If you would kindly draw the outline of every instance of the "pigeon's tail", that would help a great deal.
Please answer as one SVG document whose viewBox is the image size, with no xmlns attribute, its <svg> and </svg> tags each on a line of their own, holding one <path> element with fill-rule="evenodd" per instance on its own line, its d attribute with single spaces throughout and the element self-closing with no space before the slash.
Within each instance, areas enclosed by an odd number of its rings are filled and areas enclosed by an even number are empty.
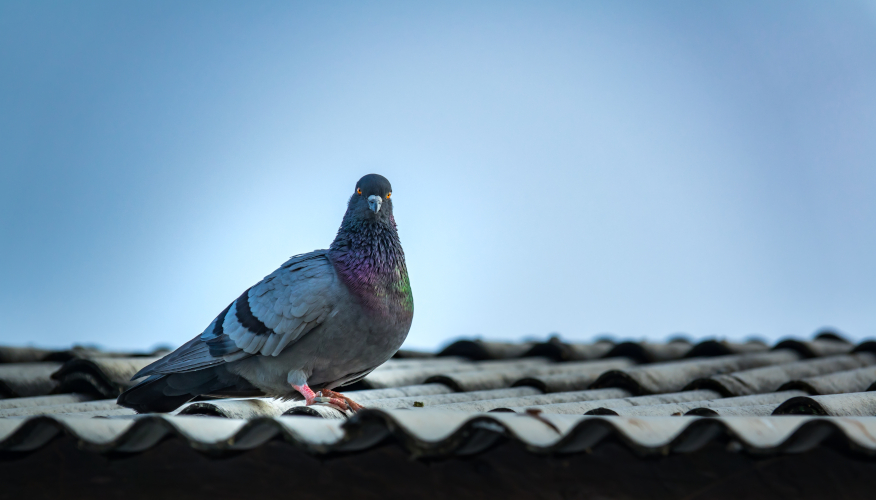
<svg viewBox="0 0 876 500">
<path fill-rule="evenodd" d="M 170 395 L 170 387 L 168 381 L 169 375 L 153 375 L 122 393 L 116 401 L 119 405 L 131 408 L 140 413 L 163 412 L 170 412 L 194 398 L 197 394 L 186 393 Z"/>
<path fill-rule="evenodd" d="M 229 380 L 228 373 L 223 367 L 212 367 L 206 369 L 182 373 L 160 374 L 152 375 L 124 392 L 118 397 L 117 404 L 131 408 L 140 413 L 163 412 L 170 412 L 198 396 L 205 394 L 215 394 L 235 389 L 235 381 Z"/>
</svg>

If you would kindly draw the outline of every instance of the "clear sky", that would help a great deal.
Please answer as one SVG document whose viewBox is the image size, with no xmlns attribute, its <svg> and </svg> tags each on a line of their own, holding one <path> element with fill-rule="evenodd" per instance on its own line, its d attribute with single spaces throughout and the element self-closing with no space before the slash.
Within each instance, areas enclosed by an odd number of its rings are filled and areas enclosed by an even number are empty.
<svg viewBox="0 0 876 500">
<path fill-rule="evenodd" d="M 807 335 L 829 325 L 856 339 L 876 335 L 876 10 L 874 2 L 757 1 L 711 2 L 502 2 L 1 2 L 0 16 L 0 344 L 58 346 L 82 343 L 129 349 L 181 343 L 199 333 L 229 302 L 292 255 L 329 246 L 358 177 L 375 171 L 389 178 L 417 308 L 407 347 L 432 348 L 460 335 L 512 340 L 554 332 L 580 342 L 608 332 L 620 338 L 663 339 L 680 331 L 694 338 Z"/>
</svg>

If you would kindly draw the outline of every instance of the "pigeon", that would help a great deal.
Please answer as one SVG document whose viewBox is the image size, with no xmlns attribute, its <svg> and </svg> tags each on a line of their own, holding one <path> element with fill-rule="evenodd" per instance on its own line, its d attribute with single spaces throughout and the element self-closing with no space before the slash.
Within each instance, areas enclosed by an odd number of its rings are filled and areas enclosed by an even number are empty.
<svg viewBox="0 0 876 500">
<path fill-rule="evenodd" d="M 359 411 L 361 405 L 333 389 L 359 381 L 394 355 L 407 336 L 413 319 L 413 298 L 403 252 L 393 214 L 392 187 L 382 175 L 368 174 L 357 182 L 336 237 L 328 249 L 293 256 L 275 271 L 245 291 L 225 308 L 202 333 L 169 354 L 140 370 L 131 380 L 148 377 L 121 394 L 117 403 L 141 413 L 171 411 L 199 396 L 242 396 L 264 395 L 287 400 L 305 400 L 306 404 L 327 403 L 343 410 Z"/>
</svg>

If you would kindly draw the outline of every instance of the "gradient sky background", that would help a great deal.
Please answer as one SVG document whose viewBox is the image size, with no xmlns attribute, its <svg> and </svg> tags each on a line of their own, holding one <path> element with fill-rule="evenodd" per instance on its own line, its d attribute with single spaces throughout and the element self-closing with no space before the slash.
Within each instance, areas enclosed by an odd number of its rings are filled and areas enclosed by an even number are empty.
<svg viewBox="0 0 876 500">
<path fill-rule="evenodd" d="M 328 247 L 358 177 L 374 171 L 389 177 L 415 297 L 416 313 L 407 347 L 432 348 L 460 335 L 512 340 L 554 332 L 580 342 L 608 332 L 620 338 L 664 339 L 670 335 L 779 338 L 833 326 L 856 340 L 876 333 L 876 2 L 766 2 L 367 2 L 1 2 L 0 19 L 0 343 L 60 346 L 81 342 L 128 349 L 182 343 L 200 332 L 232 300 L 293 254 Z"/>
</svg>

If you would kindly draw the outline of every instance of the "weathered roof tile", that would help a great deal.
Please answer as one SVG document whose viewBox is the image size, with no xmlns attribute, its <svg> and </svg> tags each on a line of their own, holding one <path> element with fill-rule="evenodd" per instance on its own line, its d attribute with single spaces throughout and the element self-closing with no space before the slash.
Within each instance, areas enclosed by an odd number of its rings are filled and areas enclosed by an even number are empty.
<svg viewBox="0 0 876 500">
<path fill-rule="evenodd" d="M 757 368 L 726 374 L 714 375 L 708 378 L 699 379 L 690 383 L 686 388 L 695 389 L 704 388 L 714 390 L 726 397 L 756 394 L 775 391 L 785 383 L 796 378 L 820 375 L 869 366 L 876 364 L 876 355 L 869 353 L 856 353 L 858 354 L 837 355 L 803 360 L 801 361 Z"/>
<path fill-rule="evenodd" d="M 865 366 L 865 367 L 805 378 L 784 383 L 778 390 L 797 389 L 803 390 L 813 395 L 837 394 L 851 392 L 863 392 L 869 390 L 876 381 L 876 366 Z"/>
<path fill-rule="evenodd" d="M 793 350 L 777 350 L 773 351 L 703 358 L 688 359 L 633 367 L 621 370 L 610 370 L 600 376 L 593 384 L 592 388 L 620 387 L 636 395 L 655 394 L 680 391 L 693 380 L 711 375 L 791 362 L 799 359 L 799 355 Z"/>
<path fill-rule="evenodd" d="M 813 415 L 836 416 L 876 416 L 876 392 L 861 392 L 853 393 L 811 396 L 801 396 L 789 399 L 777 407 L 774 414 L 779 415 Z"/>
<path fill-rule="evenodd" d="M 57 387 L 57 382 L 51 378 L 52 374 L 61 367 L 61 363 L 55 362 L 29 362 L 25 363 L 4 364 L 0 366 L 0 397 L 10 398 L 38 396 L 50 394 Z"/>
<path fill-rule="evenodd" d="M 147 357 L 121 357 L 117 358 L 109 357 L 98 357 L 87 359 L 74 359 L 67 362 L 52 375 L 52 379 L 59 381 L 59 392 L 80 392 L 105 397 L 117 397 L 122 391 L 136 383 L 130 378 L 144 367 L 158 359 Z"/>
</svg>

